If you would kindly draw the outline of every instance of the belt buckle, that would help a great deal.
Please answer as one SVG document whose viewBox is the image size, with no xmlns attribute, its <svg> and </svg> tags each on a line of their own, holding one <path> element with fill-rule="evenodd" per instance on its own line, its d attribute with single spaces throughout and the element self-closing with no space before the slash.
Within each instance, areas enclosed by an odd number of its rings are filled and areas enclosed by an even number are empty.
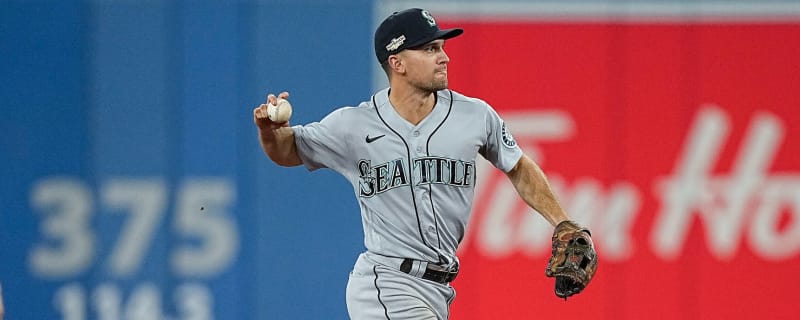
<svg viewBox="0 0 800 320">
<path fill-rule="evenodd" d="M 442 283 L 448 283 L 453 281 L 457 276 L 460 270 L 460 266 L 459 262 L 456 258 L 455 260 L 450 260 L 448 264 L 443 265 L 433 264 L 429 264 L 428 268 L 439 273 L 443 273 Z"/>
<path fill-rule="evenodd" d="M 443 269 L 440 271 L 445 271 L 449 273 L 454 271 L 457 273 L 459 269 L 459 264 L 460 266 L 459 260 L 457 256 L 452 256 L 440 254 L 439 258 L 441 263 L 436 265 Z"/>
<path fill-rule="evenodd" d="M 458 264 L 456 264 L 454 269 L 448 270 L 446 272 L 445 282 L 447 282 L 448 283 L 454 281 L 457 276 L 459 272 L 459 268 Z"/>
</svg>

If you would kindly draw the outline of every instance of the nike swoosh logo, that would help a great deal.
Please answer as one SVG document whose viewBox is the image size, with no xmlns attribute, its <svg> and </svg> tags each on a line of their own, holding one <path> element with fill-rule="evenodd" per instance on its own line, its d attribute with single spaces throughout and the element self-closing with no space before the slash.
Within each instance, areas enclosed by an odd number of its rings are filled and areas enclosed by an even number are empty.
<svg viewBox="0 0 800 320">
<path fill-rule="evenodd" d="M 385 136 L 385 134 L 383 135 L 378 136 L 371 138 L 370 138 L 368 134 L 366 137 L 366 143 L 371 143 Z"/>
</svg>

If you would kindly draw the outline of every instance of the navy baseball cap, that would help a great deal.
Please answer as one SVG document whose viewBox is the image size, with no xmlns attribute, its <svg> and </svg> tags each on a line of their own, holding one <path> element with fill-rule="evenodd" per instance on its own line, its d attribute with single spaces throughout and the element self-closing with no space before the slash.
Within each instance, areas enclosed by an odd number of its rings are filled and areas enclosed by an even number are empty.
<svg viewBox="0 0 800 320">
<path fill-rule="evenodd" d="M 417 8 L 413 8 L 398 12 L 395 12 L 384 20 L 376 30 L 374 39 L 375 51 L 379 63 L 383 63 L 387 61 L 389 56 L 397 53 L 403 50 L 420 46 L 437 39 L 449 39 L 457 36 L 463 33 L 463 30 L 459 28 L 440 30 L 432 15 L 426 10 Z"/>
</svg>

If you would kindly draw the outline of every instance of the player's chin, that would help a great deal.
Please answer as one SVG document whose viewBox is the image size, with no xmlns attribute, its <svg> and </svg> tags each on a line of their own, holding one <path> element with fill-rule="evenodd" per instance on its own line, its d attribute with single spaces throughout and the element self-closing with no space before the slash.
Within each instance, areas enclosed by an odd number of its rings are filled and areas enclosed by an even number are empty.
<svg viewBox="0 0 800 320">
<path fill-rule="evenodd" d="M 431 82 L 431 91 L 436 91 L 443 90 L 448 88 L 448 81 L 446 77 L 443 79 L 435 79 L 435 80 Z"/>
</svg>

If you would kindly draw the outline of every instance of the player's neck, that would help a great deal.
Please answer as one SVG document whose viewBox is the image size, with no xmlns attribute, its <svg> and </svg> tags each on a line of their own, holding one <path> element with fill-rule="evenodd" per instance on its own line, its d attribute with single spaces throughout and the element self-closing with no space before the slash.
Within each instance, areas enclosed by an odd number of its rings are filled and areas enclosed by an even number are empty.
<svg viewBox="0 0 800 320">
<path fill-rule="evenodd" d="M 398 114 L 409 122 L 415 125 L 419 124 L 427 115 L 431 113 L 436 101 L 436 93 L 433 93 L 408 86 L 397 85 L 391 87 L 389 97 L 390 102 Z"/>
</svg>

